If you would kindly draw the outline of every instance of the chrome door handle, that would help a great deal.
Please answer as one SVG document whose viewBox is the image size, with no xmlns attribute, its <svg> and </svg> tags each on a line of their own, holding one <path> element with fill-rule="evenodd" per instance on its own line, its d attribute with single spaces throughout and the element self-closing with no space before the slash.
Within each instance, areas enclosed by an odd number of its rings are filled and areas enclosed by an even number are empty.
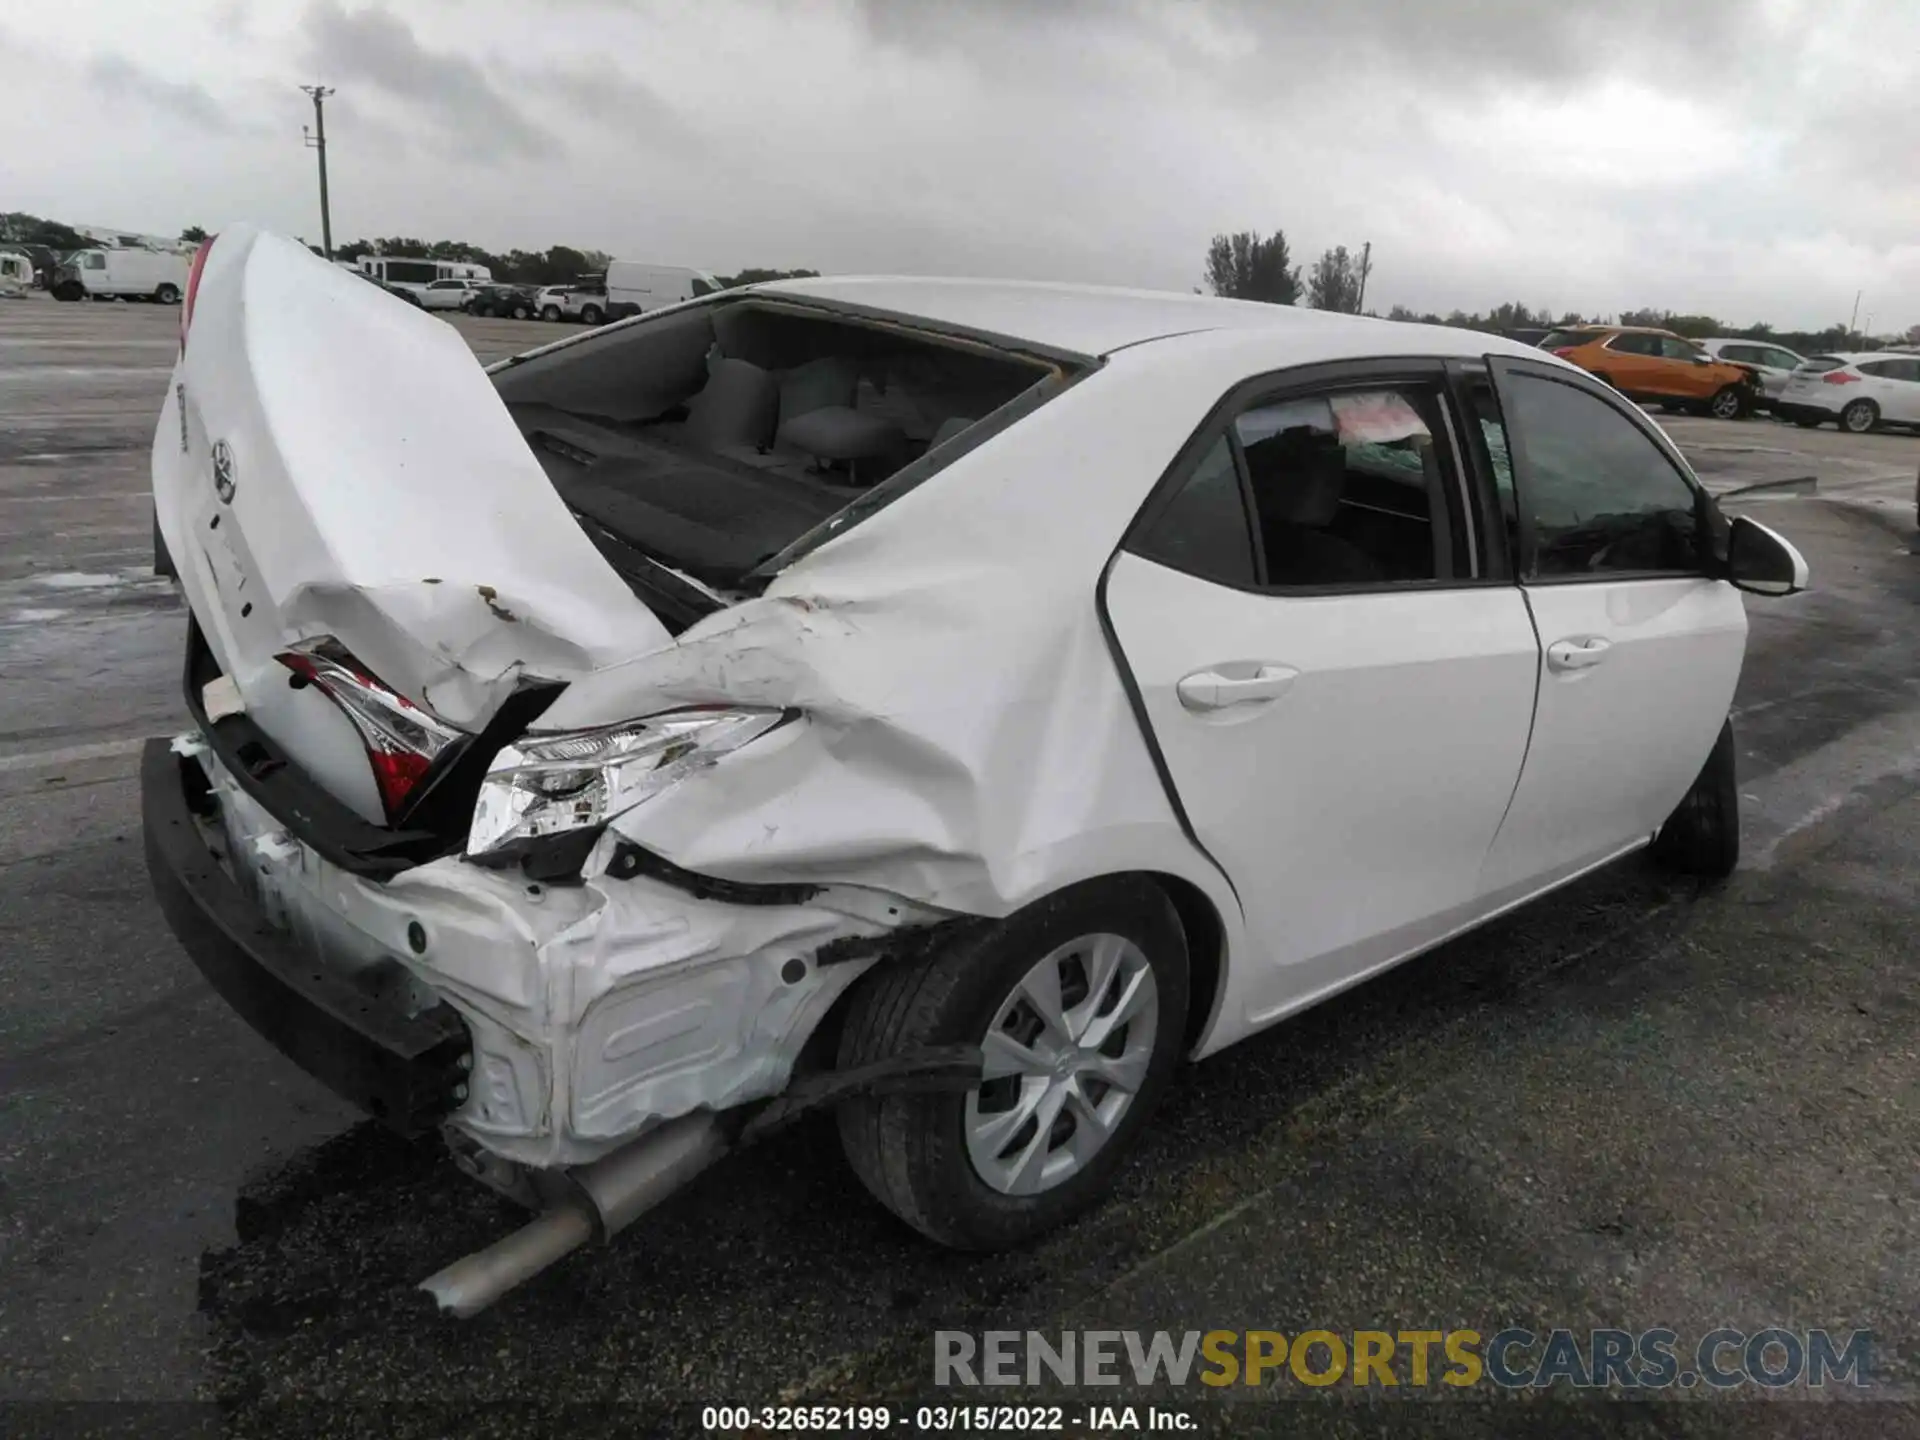
<svg viewBox="0 0 1920 1440">
<path fill-rule="evenodd" d="M 1546 653 L 1549 667 L 1557 671 L 1575 671 L 1590 668 L 1602 662 L 1610 650 L 1612 643 L 1602 637 L 1590 636 L 1558 641 L 1549 646 Z"/>
<path fill-rule="evenodd" d="M 1278 698 L 1292 683 L 1298 672 L 1286 666 L 1263 664 L 1251 675 L 1230 675 L 1215 669 L 1200 670 L 1178 680 L 1176 691 L 1183 707 L 1196 711 L 1214 711 L 1237 705 L 1266 702 Z"/>
</svg>

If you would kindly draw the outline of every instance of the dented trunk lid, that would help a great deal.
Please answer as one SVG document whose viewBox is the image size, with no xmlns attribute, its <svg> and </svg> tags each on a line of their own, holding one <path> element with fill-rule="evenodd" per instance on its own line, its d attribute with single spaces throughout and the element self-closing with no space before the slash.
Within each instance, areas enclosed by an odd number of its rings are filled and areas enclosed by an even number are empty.
<svg viewBox="0 0 1920 1440">
<path fill-rule="evenodd" d="M 458 331 L 282 236 L 236 227 L 212 243 L 189 308 L 186 341 L 156 432 L 152 464 L 157 520 L 189 605 L 224 678 L 216 712 L 242 711 L 329 791 L 371 822 L 386 818 L 362 742 L 349 719 L 314 686 L 296 687 L 278 656 L 297 644 L 331 636 L 388 688 L 460 730 L 477 733 L 515 691 L 533 680 L 565 681 L 668 644 L 668 631 L 615 573 L 575 523 Z"/>
</svg>

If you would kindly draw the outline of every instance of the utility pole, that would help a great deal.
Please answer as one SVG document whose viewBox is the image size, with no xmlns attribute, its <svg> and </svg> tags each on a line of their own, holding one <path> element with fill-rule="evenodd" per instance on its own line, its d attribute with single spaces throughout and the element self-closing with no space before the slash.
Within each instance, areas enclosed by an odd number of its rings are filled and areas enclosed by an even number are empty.
<svg viewBox="0 0 1920 1440">
<path fill-rule="evenodd" d="M 1371 241 L 1363 243 L 1363 253 L 1361 258 L 1358 290 L 1354 313 L 1359 314 L 1364 313 L 1364 298 L 1368 275 L 1370 270 L 1370 261 Z"/>
<path fill-rule="evenodd" d="M 299 87 L 312 97 L 316 122 L 311 132 L 303 126 L 304 143 L 317 152 L 320 207 L 323 236 L 322 251 L 328 260 L 332 260 L 330 216 L 323 101 L 335 92 L 333 88 L 317 85 Z"/>
<path fill-rule="evenodd" d="M 1857 291 L 1852 314 L 1849 324 L 1848 331 L 1849 342 L 1851 342 L 1857 334 L 1857 324 L 1860 302 L 1864 291 Z"/>
</svg>

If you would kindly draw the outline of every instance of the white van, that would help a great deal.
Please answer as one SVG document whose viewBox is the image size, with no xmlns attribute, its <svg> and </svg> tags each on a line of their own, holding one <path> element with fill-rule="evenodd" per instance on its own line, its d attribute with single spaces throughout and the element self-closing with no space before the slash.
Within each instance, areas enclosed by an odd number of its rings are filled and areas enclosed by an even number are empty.
<svg viewBox="0 0 1920 1440">
<path fill-rule="evenodd" d="M 191 261 L 188 255 L 140 249 L 92 248 L 68 254 L 56 272 L 52 292 L 56 300 L 76 301 L 84 297 L 138 299 L 168 304 L 179 303 L 185 292 Z"/>
<path fill-rule="evenodd" d="M 715 292 L 723 288 L 711 273 L 695 269 L 616 260 L 609 263 L 605 276 L 606 298 L 606 318 L 613 319 L 654 310 Z"/>
</svg>

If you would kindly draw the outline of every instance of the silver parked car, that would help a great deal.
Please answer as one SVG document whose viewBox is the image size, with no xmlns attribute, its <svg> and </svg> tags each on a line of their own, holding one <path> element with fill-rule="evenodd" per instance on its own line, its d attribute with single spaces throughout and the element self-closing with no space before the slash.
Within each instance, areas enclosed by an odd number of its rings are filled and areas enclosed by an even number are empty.
<svg viewBox="0 0 1920 1440">
<path fill-rule="evenodd" d="M 1806 361 L 1804 357 L 1778 344 L 1734 337 L 1715 337 L 1695 342 L 1715 359 L 1746 365 L 1755 371 L 1759 382 L 1759 393 L 1755 402 L 1758 409 L 1775 410 L 1791 373 Z"/>
</svg>

